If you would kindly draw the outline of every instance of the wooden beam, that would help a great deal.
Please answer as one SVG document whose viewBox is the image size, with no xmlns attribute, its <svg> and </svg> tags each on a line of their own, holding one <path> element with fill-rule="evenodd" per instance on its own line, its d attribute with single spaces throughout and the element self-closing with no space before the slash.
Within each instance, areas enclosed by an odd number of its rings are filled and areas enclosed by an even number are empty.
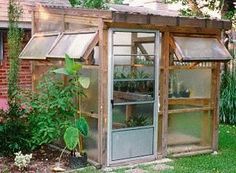
<svg viewBox="0 0 236 173">
<path fill-rule="evenodd" d="M 86 17 L 77 16 L 65 15 L 65 22 L 68 23 L 72 23 L 85 25 L 94 26 L 98 26 L 99 24 L 99 19 L 96 18 Z"/>
<path fill-rule="evenodd" d="M 227 29 L 225 30 L 231 29 L 232 25 L 232 22 L 228 21 L 211 19 L 211 20 L 203 18 L 190 17 L 174 16 L 166 16 L 156 15 L 138 14 L 134 14 L 117 12 L 113 12 L 112 18 L 112 22 L 116 22 L 119 23 L 123 22 L 128 24 L 132 23 L 139 24 L 152 24 L 162 26 L 172 26 L 189 27 L 212 28 L 223 29 Z"/>
<path fill-rule="evenodd" d="M 68 8 L 52 7 L 39 5 L 34 8 L 34 11 L 45 12 L 52 14 L 64 14 L 73 16 L 88 17 L 100 18 L 107 19 L 111 19 L 112 17 L 112 12 L 107 10 L 88 9 L 82 8 Z"/>
<path fill-rule="evenodd" d="M 119 28 L 136 29 L 138 28 L 139 29 L 154 30 L 158 30 L 162 32 L 170 32 L 175 34 L 176 33 L 194 34 L 203 35 L 208 35 L 215 36 L 220 34 L 221 32 L 221 30 L 216 28 L 208 28 L 192 27 L 188 27 L 172 26 L 168 26 L 149 24 L 141 24 L 127 23 L 123 22 L 119 23 L 113 22 L 114 23 L 109 22 L 105 22 L 108 27 Z"/>
<path fill-rule="evenodd" d="M 160 93 L 161 93 L 160 99 L 161 105 L 161 111 L 163 112 L 162 119 L 161 139 L 161 152 L 163 157 L 166 157 L 167 155 L 167 146 L 168 128 L 168 104 L 169 80 L 169 40 L 170 34 L 169 32 L 165 32 L 163 33 L 162 48 L 162 59 L 164 63 L 164 68 L 161 72 L 162 79 L 161 84 L 162 85 Z"/>
<path fill-rule="evenodd" d="M 100 19 L 99 26 L 99 56 L 100 60 L 99 81 L 99 108 L 98 129 L 99 137 L 98 135 L 99 143 L 98 148 L 99 152 L 99 156 L 98 161 L 103 165 L 107 165 L 107 138 L 108 132 L 107 134 L 108 120 L 108 88 L 109 90 L 108 81 L 108 30 L 105 29 L 106 27 L 102 19 Z"/>
<path fill-rule="evenodd" d="M 212 69 L 212 84 L 211 95 L 213 111 L 212 112 L 212 147 L 213 150 L 216 151 L 218 150 L 218 142 L 219 124 L 219 104 L 220 86 L 220 63 L 215 62 L 214 65 L 215 68 Z"/>
<path fill-rule="evenodd" d="M 138 43 L 137 46 L 146 59 L 147 60 L 151 60 L 150 55 L 149 57 L 148 53 L 144 47 L 141 43 Z"/>
<path fill-rule="evenodd" d="M 133 40 L 133 41 L 138 44 L 139 43 L 154 43 L 155 42 L 155 38 L 153 37 L 138 37 Z"/>
<path fill-rule="evenodd" d="M 168 102 L 170 106 L 171 105 L 187 105 L 185 104 L 196 106 L 200 106 L 209 105 L 211 101 L 209 98 L 169 98 Z"/>
<path fill-rule="evenodd" d="M 82 55 L 83 59 L 85 59 L 87 61 L 89 56 L 92 52 L 93 51 L 95 46 L 98 44 L 99 40 L 99 34 L 97 31 L 96 34 L 94 38 L 93 39 L 84 53 L 83 57 Z"/>
</svg>

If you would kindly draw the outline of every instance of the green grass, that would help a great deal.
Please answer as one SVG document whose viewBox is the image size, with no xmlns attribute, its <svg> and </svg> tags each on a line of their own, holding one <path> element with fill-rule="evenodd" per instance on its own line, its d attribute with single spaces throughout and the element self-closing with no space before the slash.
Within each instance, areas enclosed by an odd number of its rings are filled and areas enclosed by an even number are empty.
<svg viewBox="0 0 236 173">
<path fill-rule="evenodd" d="M 235 173 L 236 171 L 236 126 L 220 125 L 219 144 L 219 150 L 218 155 L 203 155 L 188 157 L 177 159 L 172 163 L 170 165 L 174 166 L 174 170 L 171 170 L 163 171 L 163 173 Z"/>
<path fill-rule="evenodd" d="M 222 125 L 220 125 L 219 142 L 219 151 L 217 155 L 213 155 L 209 154 L 182 158 L 174 159 L 174 161 L 168 164 L 174 167 L 174 169 L 172 170 L 168 170 L 160 172 L 163 173 L 236 173 L 236 126 Z M 154 173 L 158 172 L 153 169 L 153 165 L 145 166 L 140 165 L 139 168 L 146 170 L 147 170 L 148 173 Z M 90 173 L 99 173 L 99 171 L 98 171 L 90 169 L 86 170 L 83 172 Z M 113 172 L 117 173 L 124 173 L 125 171 L 123 168 L 122 170 L 117 170 Z"/>
</svg>

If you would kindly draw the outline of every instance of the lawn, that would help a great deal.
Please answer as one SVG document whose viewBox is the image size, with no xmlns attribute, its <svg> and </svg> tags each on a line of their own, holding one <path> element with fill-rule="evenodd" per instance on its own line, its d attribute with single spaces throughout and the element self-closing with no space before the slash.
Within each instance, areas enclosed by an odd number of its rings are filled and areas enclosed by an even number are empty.
<svg viewBox="0 0 236 173">
<path fill-rule="evenodd" d="M 213 155 L 209 154 L 182 158 L 174 159 L 175 160 L 171 163 L 168 164 L 174 167 L 174 169 L 172 170 L 168 170 L 160 172 L 163 173 L 235 173 L 236 171 L 236 126 L 222 125 L 220 125 L 219 144 L 219 151 L 217 155 Z M 158 171 L 154 171 L 152 165 L 148 166 L 144 166 L 140 165 L 139 168 L 141 168 L 145 170 L 149 173 L 155 173 Z M 84 170 L 84 172 L 89 173 L 94 173 L 97 171 L 93 170 L 89 169 L 90 170 Z M 117 170 L 116 173 L 123 173 L 126 171 L 122 170 Z"/>
</svg>

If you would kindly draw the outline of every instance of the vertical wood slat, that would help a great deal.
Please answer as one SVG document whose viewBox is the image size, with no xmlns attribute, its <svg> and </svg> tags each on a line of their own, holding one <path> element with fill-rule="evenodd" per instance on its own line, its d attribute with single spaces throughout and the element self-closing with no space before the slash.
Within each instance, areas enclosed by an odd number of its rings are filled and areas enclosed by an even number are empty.
<svg viewBox="0 0 236 173">
<path fill-rule="evenodd" d="M 213 151 L 217 151 L 218 149 L 218 140 L 219 122 L 219 104 L 220 86 L 220 63 L 216 63 L 218 62 L 214 63 L 214 67 L 212 71 L 212 97 L 211 95 L 213 111 L 212 112 L 212 147 Z"/>
<path fill-rule="evenodd" d="M 212 112 L 212 147 L 213 151 L 217 151 L 218 149 L 218 141 L 219 123 L 219 106 L 220 88 L 220 68 L 221 64 L 218 62 L 213 63 L 214 67 L 212 71 L 212 95 L 211 95 L 213 111 Z M 218 35 L 218 39 L 222 41 L 223 44 L 224 42 L 223 36 L 224 34 L 224 30 L 222 30 L 221 34 Z"/>
<path fill-rule="evenodd" d="M 165 32 L 163 33 L 162 42 L 162 57 L 164 64 L 163 63 L 164 67 L 162 74 L 163 75 L 162 80 L 162 91 L 160 91 L 162 95 L 161 102 L 163 115 L 162 116 L 161 142 L 161 149 L 162 157 L 166 157 L 167 155 L 167 147 L 168 129 L 168 94 L 169 76 L 169 48 L 170 50 L 169 43 L 170 34 L 169 32 Z"/>
<path fill-rule="evenodd" d="M 107 163 L 107 141 L 106 143 L 107 137 L 107 133 L 108 107 L 108 87 L 109 89 L 108 82 L 108 31 L 109 30 L 105 29 L 104 23 L 102 19 L 100 19 L 99 24 L 99 57 L 101 61 L 100 62 L 99 81 L 100 81 L 99 86 L 99 106 L 100 113 L 98 119 L 98 125 L 99 137 L 98 135 L 99 143 L 98 141 L 99 156 L 98 160 L 102 165 L 106 165 Z"/>
</svg>

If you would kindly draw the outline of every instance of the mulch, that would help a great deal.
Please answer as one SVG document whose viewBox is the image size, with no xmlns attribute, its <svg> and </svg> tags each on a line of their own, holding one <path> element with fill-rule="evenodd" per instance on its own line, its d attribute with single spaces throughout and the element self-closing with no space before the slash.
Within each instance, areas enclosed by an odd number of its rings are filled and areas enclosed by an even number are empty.
<svg viewBox="0 0 236 173">
<path fill-rule="evenodd" d="M 53 147 L 48 146 L 44 145 L 46 146 L 41 146 L 41 148 L 32 152 L 32 158 L 29 165 L 24 171 L 24 173 L 49 173 L 53 172 L 50 170 L 58 164 L 58 163 L 61 152 L 60 150 L 52 148 Z M 18 169 L 14 164 L 14 157 L 0 157 L 0 169 L 1 173 L 22 173 Z M 65 153 L 63 153 L 60 166 L 61 167 L 67 170 L 71 170 L 68 166 L 68 162 L 69 154 Z"/>
</svg>

